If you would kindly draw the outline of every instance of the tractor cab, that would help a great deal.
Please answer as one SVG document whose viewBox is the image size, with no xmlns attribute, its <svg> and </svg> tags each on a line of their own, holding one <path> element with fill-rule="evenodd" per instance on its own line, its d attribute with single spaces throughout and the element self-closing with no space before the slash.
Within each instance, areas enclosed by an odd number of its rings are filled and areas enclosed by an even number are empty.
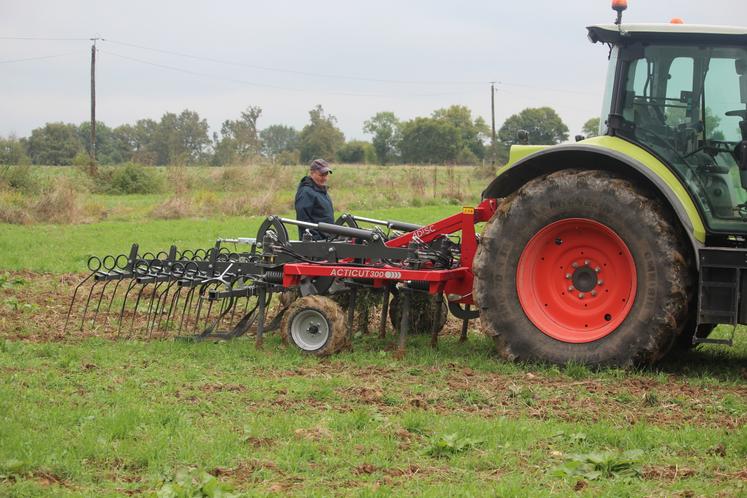
<svg viewBox="0 0 747 498">
<path fill-rule="evenodd" d="M 742 152 L 747 146 L 747 29 L 741 28 L 671 24 L 613 24 L 588 27 L 590 41 L 606 43 L 610 48 L 609 58 L 610 62 L 602 115 L 601 133 L 622 138 L 643 148 L 654 155 L 675 174 L 686 187 L 707 226 L 708 233 L 737 235 L 747 233 L 747 158 Z"/>
</svg>

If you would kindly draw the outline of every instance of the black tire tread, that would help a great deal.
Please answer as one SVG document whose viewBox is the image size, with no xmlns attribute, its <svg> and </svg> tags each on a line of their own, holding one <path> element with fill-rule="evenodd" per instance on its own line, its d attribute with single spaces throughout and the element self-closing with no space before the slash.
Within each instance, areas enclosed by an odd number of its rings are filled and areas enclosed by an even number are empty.
<svg viewBox="0 0 747 498">
<path fill-rule="evenodd" d="M 493 337 L 500 355 L 507 360 L 538 360 L 559 363 L 578 361 L 592 365 L 613 365 L 627 367 L 654 363 L 667 352 L 682 329 L 688 316 L 688 289 L 691 285 L 691 272 L 687 260 L 687 246 L 683 245 L 681 233 L 671 219 L 671 215 L 659 199 L 630 181 L 606 171 L 592 170 L 561 170 L 532 180 L 510 196 L 500 202 L 496 213 L 484 228 L 473 266 L 475 276 L 474 297 L 481 311 L 481 324 L 484 332 Z M 496 284 L 506 278 L 515 283 L 515 275 L 506 275 L 516 268 L 500 268 L 499 254 L 503 240 L 514 238 L 520 220 L 544 219 L 548 223 L 567 217 L 552 210 L 564 204 L 564 195 L 583 196 L 594 200 L 579 209 L 582 214 L 598 201 L 615 208 L 615 214 L 638 223 L 649 236 L 649 243 L 655 245 L 657 275 L 661 274 L 661 292 L 657 291 L 657 308 L 647 324 L 632 323 L 632 312 L 619 328 L 632 327 L 647 331 L 624 344 L 620 338 L 611 338 L 617 331 L 584 347 L 553 340 L 536 329 L 526 317 L 516 299 L 515 305 L 519 310 L 514 318 L 503 316 L 497 302 L 511 302 L 511 295 L 499 295 Z M 516 247 L 512 246 L 502 251 L 504 255 Z M 504 289 L 511 287 L 504 282 Z"/>
</svg>

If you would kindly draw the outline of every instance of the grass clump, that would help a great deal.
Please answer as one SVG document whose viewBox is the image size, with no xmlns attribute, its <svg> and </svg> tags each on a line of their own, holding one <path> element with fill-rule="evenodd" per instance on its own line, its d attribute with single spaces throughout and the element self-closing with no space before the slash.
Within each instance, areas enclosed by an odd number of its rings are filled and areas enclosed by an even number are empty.
<svg viewBox="0 0 747 498">
<path fill-rule="evenodd" d="M 640 476 L 640 459 L 643 454 L 642 450 L 630 450 L 623 452 L 606 451 L 602 452 L 596 452 L 580 455 L 573 455 L 563 464 L 553 469 L 552 474 L 557 477 L 572 478 L 581 478 L 589 480 L 596 480 L 604 478 L 635 478 Z"/>
<path fill-rule="evenodd" d="M 481 445 L 483 441 L 479 439 L 461 436 L 455 433 L 436 437 L 432 440 L 430 445 L 426 450 L 426 455 L 436 458 L 449 458 L 457 454 L 466 452 Z"/>
<path fill-rule="evenodd" d="M 41 180 L 30 165 L 10 166 L 0 166 L 0 185 L 26 194 L 33 194 L 38 193 L 41 188 Z"/>
<path fill-rule="evenodd" d="M 159 193 L 164 190 L 164 183 L 163 178 L 155 168 L 149 167 L 134 163 L 127 163 L 120 166 L 106 168 L 102 168 L 97 179 L 97 189 L 104 193 L 119 195 L 140 194 L 150 194 Z"/>
<path fill-rule="evenodd" d="M 166 480 L 155 495 L 159 498 L 229 498 L 240 496 L 233 493 L 233 488 L 230 484 L 220 481 L 214 476 L 206 472 L 190 472 L 183 470 L 177 472 L 173 479 Z"/>
</svg>

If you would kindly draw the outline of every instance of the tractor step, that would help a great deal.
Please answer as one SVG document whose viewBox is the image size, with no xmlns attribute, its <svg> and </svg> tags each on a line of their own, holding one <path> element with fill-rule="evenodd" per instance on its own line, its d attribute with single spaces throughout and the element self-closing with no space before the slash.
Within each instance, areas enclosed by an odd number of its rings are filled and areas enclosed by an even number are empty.
<svg viewBox="0 0 747 498">
<path fill-rule="evenodd" d="M 724 345 L 729 347 L 733 346 L 733 342 L 732 338 L 725 339 L 721 339 L 701 338 L 693 337 L 693 345 L 705 344 Z"/>
<path fill-rule="evenodd" d="M 742 296 L 747 294 L 747 250 L 726 248 L 708 248 L 699 250 L 700 274 L 699 278 L 698 323 L 707 324 L 747 324 L 747 300 L 743 300 Z M 699 339 L 696 343 L 703 342 L 720 341 Z M 714 342 L 718 344 L 726 344 L 719 342 Z"/>
</svg>

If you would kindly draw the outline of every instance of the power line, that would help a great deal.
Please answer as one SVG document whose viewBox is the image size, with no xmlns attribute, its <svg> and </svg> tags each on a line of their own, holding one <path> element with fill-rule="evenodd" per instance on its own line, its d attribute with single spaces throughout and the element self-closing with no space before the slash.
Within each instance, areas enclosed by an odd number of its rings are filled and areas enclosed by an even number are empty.
<svg viewBox="0 0 747 498">
<path fill-rule="evenodd" d="M 256 65 L 214 58 L 155 48 L 123 41 L 107 39 L 106 42 L 123 46 L 191 59 L 220 64 L 267 71 L 301 75 L 322 78 L 343 79 L 348 80 L 398 84 L 426 85 L 483 85 L 491 80 L 481 81 L 450 81 L 386 79 L 346 75 L 320 73 Z M 514 87 L 573 94 L 586 95 L 593 94 L 590 92 L 552 88 L 545 88 L 532 85 L 492 80 L 496 85 Z M 459 94 L 464 92 L 455 92 L 444 94 L 431 94 L 434 96 Z"/>
<path fill-rule="evenodd" d="M 90 38 L 55 38 L 33 37 L 10 37 L 0 36 L 0 40 L 14 40 L 37 41 L 90 41 Z"/>
<path fill-rule="evenodd" d="M 78 52 L 67 52 L 67 53 L 52 55 L 34 57 L 17 59 L 7 60 L 0 60 L 0 64 L 4 64 L 22 62 L 47 59 L 60 57 L 70 55 Z"/>
<path fill-rule="evenodd" d="M 368 77 L 334 74 L 321 73 L 255 65 L 183 53 L 174 51 L 166 50 L 120 41 L 108 39 L 107 42 L 119 45 L 171 55 L 209 62 L 227 65 L 243 67 L 267 71 L 301 75 L 324 78 L 342 79 L 382 83 L 405 84 L 428 85 L 483 85 L 485 81 L 445 81 L 423 80 L 405 80 L 374 78 Z"/>
<path fill-rule="evenodd" d="M 182 73 L 223 81 L 227 81 L 239 84 L 285 91 L 304 93 L 311 91 L 307 88 L 299 88 L 287 87 L 256 82 L 233 78 L 229 78 L 168 65 L 157 63 L 112 52 L 98 49 L 102 53 L 110 55 L 127 60 Z M 338 96 L 390 98 L 396 96 L 384 94 L 374 94 L 343 92 L 334 92 L 320 91 L 321 94 Z M 431 97 L 436 96 L 459 95 L 474 92 L 443 92 L 439 93 L 403 94 L 395 97 Z"/>
<path fill-rule="evenodd" d="M 483 85 L 492 81 L 498 86 L 522 88 L 534 90 L 581 95 L 596 95 L 596 92 L 588 92 L 555 88 L 550 88 L 527 84 L 515 83 L 491 79 L 480 81 L 450 81 L 389 79 L 337 74 L 321 73 L 257 65 L 215 58 L 156 48 L 124 41 L 98 38 L 100 41 L 123 46 L 170 55 L 219 64 L 282 73 L 314 77 L 393 84 L 420 85 L 424 86 L 433 85 Z M 215 76 L 156 63 L 109 52 L 110 54 L 142 63 L 177 71 L 187 72 L 196 75 L 215 78 Z M 77 41 L 91 41 L 93 38 L 52 38 L 30 37 L 0 37 L 0 39 L 15 40 Z M 291 91 L 307 91 L 300 89 L 283 87 L 239 80 L 232 80 L 239 83 Z M 470 92 L 454 92 L 411 95 L 416 97 L 427 96 L 440 96 L 457 95 L 469 93 L 477 93 L 478 89 Z M 373 97 L 387 97 L 387 95 L 354 93 L 337 93 L 321 92 L 333 95 L 364 96 Z"/>
</svg>

